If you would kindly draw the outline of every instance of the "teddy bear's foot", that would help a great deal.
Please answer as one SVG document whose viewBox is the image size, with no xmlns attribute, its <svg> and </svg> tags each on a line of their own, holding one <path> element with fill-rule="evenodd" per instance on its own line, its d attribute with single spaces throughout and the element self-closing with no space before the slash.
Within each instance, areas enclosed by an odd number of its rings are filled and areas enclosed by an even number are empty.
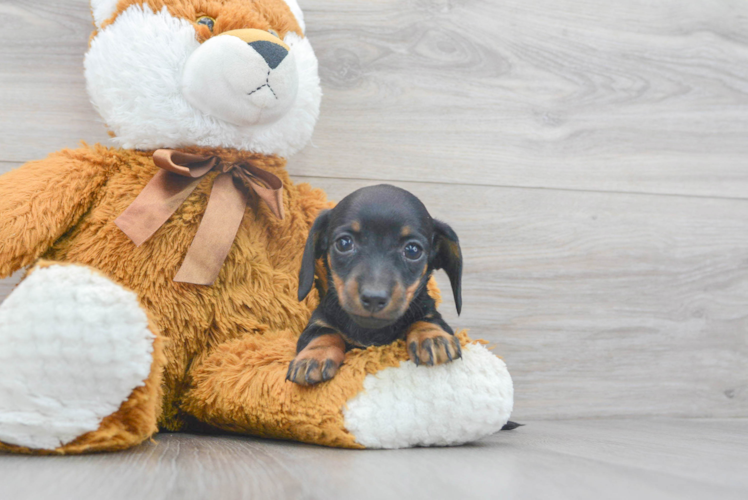
<svg viewBox="0 0 748 500">
<path fill-rule="evenodd" d="M 462 344 L 462 357 L 438 366 L 418 366 L 408 358 L 405 342 L 348 352 L 337 374 L 330 380 L 307 387 L 287 381 L 288 367 L 295 355 L 296 337 L 289 332 L 277 332 L 232 340 L 220 346 L 191 373 L 194 385 L 181 408 L 201 421 L 226 430 L 347 448 L 401 448 L 415 446 L 446 446 L 467 443 L 499 431 L 508 420 L 513 406 L 513 385 L 505 364 L 481 344 L 472 342 L 464 332 L 455 336 Z"/>
<path fill-rule="evenodd" d="M 368 448 L 400 448 L 416 446 L 452 446 L 471 442 L 501 430 L 508 420 L 513 407 L 513 384 L 504 362 L 479 343 L 465 343 L 461 351 L 461 359 L 435 366 L 419 366 L 412 361 L 404 362 L 397 367 L 386 368 L 365 378 L 362 391 L 348 402 L 343 409 L 346 429 L 356 437 L 356 441 Z"/>
<path fill-rule="evenodd" d="M 0 449 L 30 453 L 77 453 L 87 451 L 121 449 L 141 442 L 156 431 L 155 424 L 160 403 L 161 354 L 159 341 L 150 328 L 147 313 L 139 306 L 136 295 L 85 266 L 41 263 L 0 306 Z"/>
</svg>

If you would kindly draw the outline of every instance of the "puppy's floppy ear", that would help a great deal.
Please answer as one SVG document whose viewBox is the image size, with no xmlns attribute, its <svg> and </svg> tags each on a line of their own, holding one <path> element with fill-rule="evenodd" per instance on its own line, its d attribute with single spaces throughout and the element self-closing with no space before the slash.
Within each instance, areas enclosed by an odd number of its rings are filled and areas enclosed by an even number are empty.
<svg viewBox="0 0 748 500">
<path fill-rule="evenodd" d="M 313 224 L 307 239 L 302 259 L 302 263 L 299 276 L 298 300 L 301 301 L 309 294 L 313 286 L 316 260 L 321 257 L 326 250 L 322 236 L 327 230 L 330 210 L 325 210 L 320 213 Z"/>
<path fill-rule="evenodd" d="M 461 292 L 462 262 L 462 254 L 458 238 L 456 234 L 449 225 L 438 220 L 434 220 L 433 265 L 434 269 L 444 269 L 448 276 L 452 287 L 456 308 L 459 316 L 461 310 L 462 303 Z"/>
</svg>

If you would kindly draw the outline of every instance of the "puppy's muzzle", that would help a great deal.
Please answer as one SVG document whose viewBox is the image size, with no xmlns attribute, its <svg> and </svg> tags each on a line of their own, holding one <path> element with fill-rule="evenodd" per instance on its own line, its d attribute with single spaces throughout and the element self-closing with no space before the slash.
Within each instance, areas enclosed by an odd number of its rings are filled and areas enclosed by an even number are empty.
<svg viewBox="0 0 748 500">
<path fill-rule="evenodd" d="M 389 304 L 391 300 L 391 294 L 387 291 L 383 289 L 374 290 L 370 289 L 366 290 L 362 290 L 359 296 L 360 303 L 366 311 L 373 313 L 377 313 L 385 309 Z"/>
<path fill-rule="evenodd" d="M 386 327 L 398 320 L 408 306 L 402 290 L 402 286 L 396 285 L 384 285 L 381 280 L 364 280 L 364 283 L 360 283 L 356 286 L 347 286 L 342 289 L 343 294 L 341 304 L 344 309 L 359 326 L 372 329 Z M 356 283 L 357 279 L 353 278 L 349 283 Z"/>
</svg>

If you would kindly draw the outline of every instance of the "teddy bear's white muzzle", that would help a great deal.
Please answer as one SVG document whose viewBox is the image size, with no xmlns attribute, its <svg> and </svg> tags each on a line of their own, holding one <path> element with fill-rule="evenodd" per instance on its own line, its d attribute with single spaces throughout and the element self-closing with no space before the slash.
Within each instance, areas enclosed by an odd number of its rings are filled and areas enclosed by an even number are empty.
<svg viewBox="0 0 748 500">
<path fill-rule="evenodd" d="M 211 38 L 194 51 L 185 64 L 181 89 L 186 100 L 193 106 L 206 114 L 238 126 L 248 126 L 274 122 L 290 110 L 296 98 L 298 87 L 298 77 L 293 52 L 286 49 L 284 45 L 261 39 L 257 40 L 240 33 L 241 37 L 228 34 Z"/>
</svg>

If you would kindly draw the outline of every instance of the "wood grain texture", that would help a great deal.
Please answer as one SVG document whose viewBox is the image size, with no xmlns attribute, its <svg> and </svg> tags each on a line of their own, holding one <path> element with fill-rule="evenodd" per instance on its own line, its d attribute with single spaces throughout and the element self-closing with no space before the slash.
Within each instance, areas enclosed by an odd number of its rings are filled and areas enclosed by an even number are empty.
<svg viewBox="0 0 748 500">
<path fill-rule="evenodd" d="M 0 15 L 9 21 L 0 34 L 0 110 L 0 161 L 22 162 L 45 157 L 50 153 L 64 147 L 77 147 L 83 139 L 91 143 L 108 141 L 108 136 L 102 121 L 93 109 L 86 93 L 83 72 L 83 58 L 93 26 L 87 0 L 72 0 L 63 2 L 48 0 L 0 1 Z"/>
<path fill-rule="evenodd" d="M 19 271 L 12 276 L 4 279 L 0 279 L 0 304 L 9 295 L 20 280 L 20 279 L 24 271 Z"/>
<path fill-rule="evenodd" d="M 615 1 L 602 3 L 590 0 L 493 1 L 489 0 L 392 0 L 350 3 L 344 0 L 311 1 L 307 21 L 320 58 L 326 97 L 315 141 L 319 148 L 306 150 L 298 174 L 519 186 L 748 197 L 748 35 L 748 3 L 733 1 Z M 339 144 L 354 144 L 354 148 L 341 149 Z"/>
<path fill-rule="evenodd" d="M 475 0 L 383 0 L 353 3 L 343 0 L 308 0 L 304 3 L 310 37 L 319 55 L 324 94 L 322 117 L 312 146 L 299 155 L 293 167 L 295 174 L 349 178 L 447 182 L 570 189 L 683 194 L 745 198 L 748 192 L 748 4 L 733 0 L 645 1 L 541 0 L 536 2 Z M 13 21 L 0 35 L 0 110 L 0 161 L 27 161 L 81 141 L 106 141 L 105 128 L 87 100 L 82 75 L 82 60 L 91 24 L 86 0 L 30 0 L 22 2 L 0 1 L 0 14 Z"/>
<path fill-rule="evenodd" d="M 671 420 L 531 422 L 516 431 L 499 433 L 473 445 L 456 448 L 427 448 L 393 451 L 363 451 L 328 449 L 300 444 L 227 436 L 213 437 L 178 434 L 156 436 L 156 443 L 147 443 L 125 452 L 77 457 L 28 457 L 0 455 L 0 497 L 14 500 L 57 499 L 206 499 L 350 499 L 482 499 L 489 498 L 522 499 L 547 498 L 562 499 L 693 499 L 716 498 L 728 500 L 745 498 L 748 490 L 745 466 L 748 461 L 748 420 Z"/>
</svg>

